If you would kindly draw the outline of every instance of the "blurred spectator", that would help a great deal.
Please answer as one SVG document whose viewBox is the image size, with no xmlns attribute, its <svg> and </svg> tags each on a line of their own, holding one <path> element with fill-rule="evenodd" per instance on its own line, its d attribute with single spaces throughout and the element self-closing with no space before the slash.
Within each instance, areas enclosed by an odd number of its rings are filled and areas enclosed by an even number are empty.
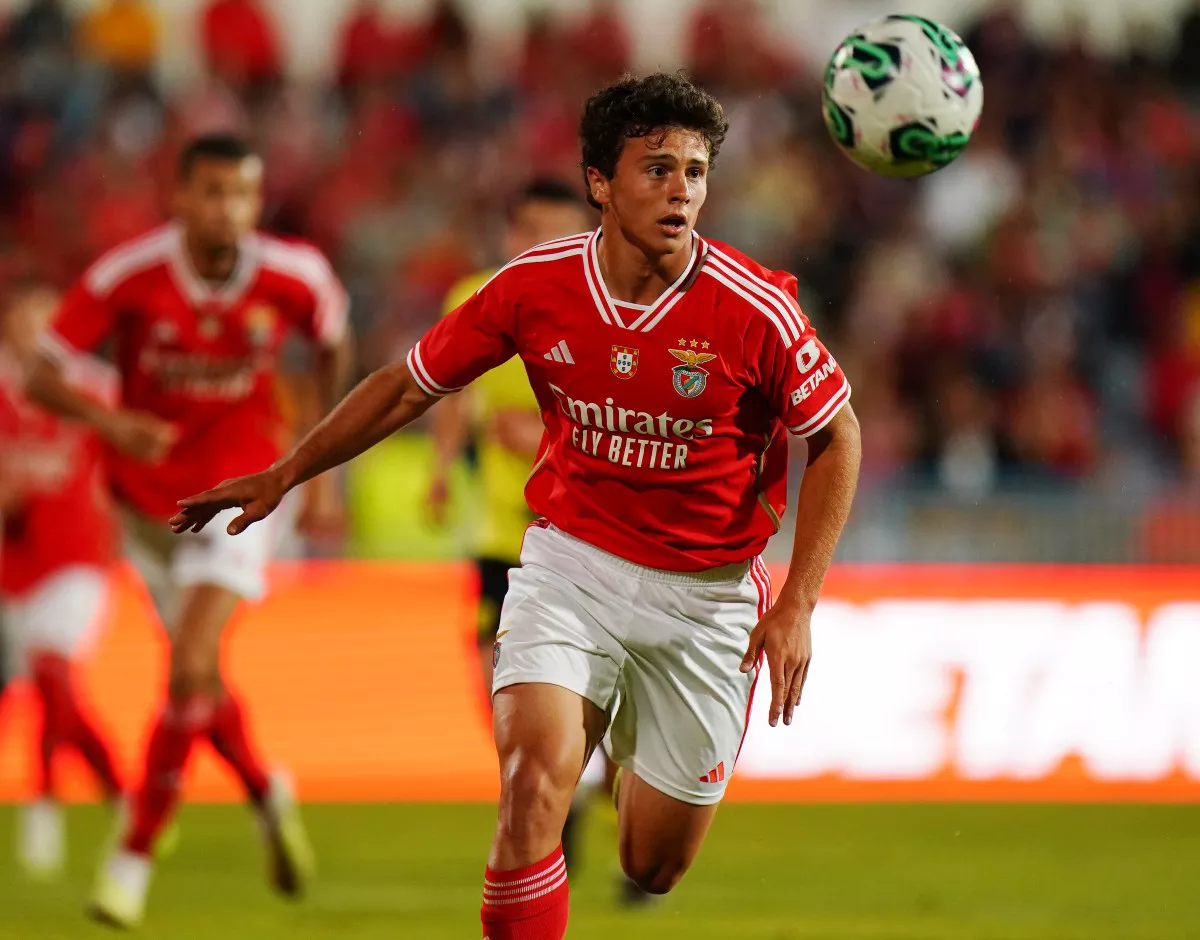
<svg viewBox="0 0 1200 940">
<path fill-rule="evenodd" d="M 57 110 L 68 90 L 73 76 L 74 25 L 61 0 L 31 0 L 27 7 L 10 20 L 4 42 L 5 54 L 14 58 L 19 98 L 28 106 L 40 110 Z"/>
<path fill-rule="evenodd" d="M 626 25 L 615 0 L 593 0 L 587 14 L 578 25 L 567 33 L 566 39 L 572 54 L 588 73 L 591 84 L 599 86 L 618 77 L 629 68 L 632 43 Z"/>
<path fill-rule="evenodd" d="M 158 52 L 158 25 L 154 10 L 146 0 L 109 0 L 104 5 L 93 10 L 85 19 L 82 27 L 83 45 L 88 56 L 119 73 L 146 77 L 153 68 Z"/>
<path fill-rule="evenodd" d="M 282 58 L 280 42 L 270 13 L 260 0 L 212 0 L 203 13 L 202 28 L 205 60 L 212 73 L 235 88 L 259 91 L 279 80 L 282 74 Z"/>
<path fill-rule="evenodd" d="M 339 42 L 336 70 L 338 85 L 344 89 L 352 88 L 364 82 L 382 80 L 399 69 L 395 56 L 401 52 L 397 39 L 389 33 L 379 0 L 359 0 L 345 22 Z"/>
</svg>

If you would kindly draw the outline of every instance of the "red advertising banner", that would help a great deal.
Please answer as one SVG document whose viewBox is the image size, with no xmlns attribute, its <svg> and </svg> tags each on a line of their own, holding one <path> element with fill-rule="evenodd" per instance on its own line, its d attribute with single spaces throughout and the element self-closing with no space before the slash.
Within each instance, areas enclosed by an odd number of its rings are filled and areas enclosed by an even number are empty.
<svg viewBox="0 0 1200 940">
<path fill-rule="evenodd" d="M 1200 800 L 1200 573 L 1193 569 L 915 566 L 846 566 L 832 571 L 814 621 L 814 662 L 795 725 L 771 729 L 766 722 L 767 697 L 759 696 L 729 798 L 748 800 Z M 271 761 L 290 767 L 305 798 L 315 800 L 469 800 L 494 798 L 497 772 L 475 668 L 471 569 L 457 564 L 331 562 L 278 566 L 270 599 L 243 612 L 227 639 L 227 677 L 249 702 L 255 731 Z M 148 723 L 164 686 L 165 646 L 139 585 L 123 573 L 110 623 L 80 678 L 129 775 L 136 774 Z M 32 792 L 34 720 L 27 691 L 18 687 L 0 714 L 0 800 L 24 799 Z M 225 768 L 206 752 L 190 767 L 187 788 L 192 799 L 233 800 L 240 796 Z M 94 793 L 73 761 L 63 776 L 73 798 Z"/>
</svg>

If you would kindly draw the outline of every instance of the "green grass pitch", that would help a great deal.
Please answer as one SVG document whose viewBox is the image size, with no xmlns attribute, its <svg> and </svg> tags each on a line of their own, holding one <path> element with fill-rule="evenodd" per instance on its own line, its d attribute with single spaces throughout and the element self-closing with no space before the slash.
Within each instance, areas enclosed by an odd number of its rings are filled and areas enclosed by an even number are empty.
<svg viewBox="0 0 1200 940">
<path fill-rule="evenodd" d="M 791 940 L 795 938 L 1066 940 L 1200 938 L 1200 806 L 730 805 L 721 811 L 700 861 L 675 893 L 644 910 L 629 912 L 615 907 L 612 813 L 595 812 L 587 828 L 586 865 L 572 881 L 572 940 Z M 183 810 L 180 848 L 157 873 L 147 923 L 139 935 L 149 940 L 464 940 L 481 936 L 477 918 L 484 858 L 494 815 L 487 806 L 309 806 L 307 816 L 321 860 L 321 879 L 307 899 L 295 905 L 274 899 L 261 877 L 261 858 L 248 813 L 239 807 L 196 807 Z M 70 870 L 58 885 L 30 885 L 15 869 L 10 857 L 15 812 L 0 806 L 0 940 L 72 940 L 109 935 L 80 916 L 93 862 L 108 825 L 102 812 L 89 806 L 70 811 Z"/>
</svg>

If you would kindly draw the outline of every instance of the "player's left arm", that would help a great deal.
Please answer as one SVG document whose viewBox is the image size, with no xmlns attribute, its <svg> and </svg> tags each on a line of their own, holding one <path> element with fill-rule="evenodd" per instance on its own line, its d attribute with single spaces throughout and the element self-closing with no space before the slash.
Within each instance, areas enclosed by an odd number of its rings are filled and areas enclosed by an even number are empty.
<svg viewBox="0 0 1200 940">
<path fill-rule="evenodd" d="M 759 386 L 791 433 L 808 439 L 808 460 L 798 498 L 793 550 L 788 575 L 773 606 L 753 630 L 741 671 L 751 671 L 764 651 L 771 672 L 772 694 L 769 721 L 775 727 L 781 717 L 789 725 L 802 693 L 812 655 L 811 617 L 854 499 L 861 457 L 861 439 L 858 421 L 850 405 L 850 383 L 792 300 L 786 309 L 779 311 L 779 328 L 767 328 L 762 335 L 759 359 Z"/>
</svg>

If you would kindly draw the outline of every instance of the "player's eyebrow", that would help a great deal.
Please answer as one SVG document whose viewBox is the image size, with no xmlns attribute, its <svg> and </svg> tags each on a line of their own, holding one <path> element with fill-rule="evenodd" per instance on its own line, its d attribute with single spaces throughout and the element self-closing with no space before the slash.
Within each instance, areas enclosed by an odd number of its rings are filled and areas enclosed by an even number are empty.
<svg viewBox="0 0 1200 940">
<path fill-rule="evenodd" d="M 672 164 L 676 164 L 680 162 L 679 158 L 674 154 L 667 151 L 648 154 L 641 158 L 641 162 L 645 164 L 659 163 Z M 692 157 L 684 161 L 690 165 L 695 165 L 706 166 L 708 162 L 707 158 L 699 157 Z"/>
</svg>

